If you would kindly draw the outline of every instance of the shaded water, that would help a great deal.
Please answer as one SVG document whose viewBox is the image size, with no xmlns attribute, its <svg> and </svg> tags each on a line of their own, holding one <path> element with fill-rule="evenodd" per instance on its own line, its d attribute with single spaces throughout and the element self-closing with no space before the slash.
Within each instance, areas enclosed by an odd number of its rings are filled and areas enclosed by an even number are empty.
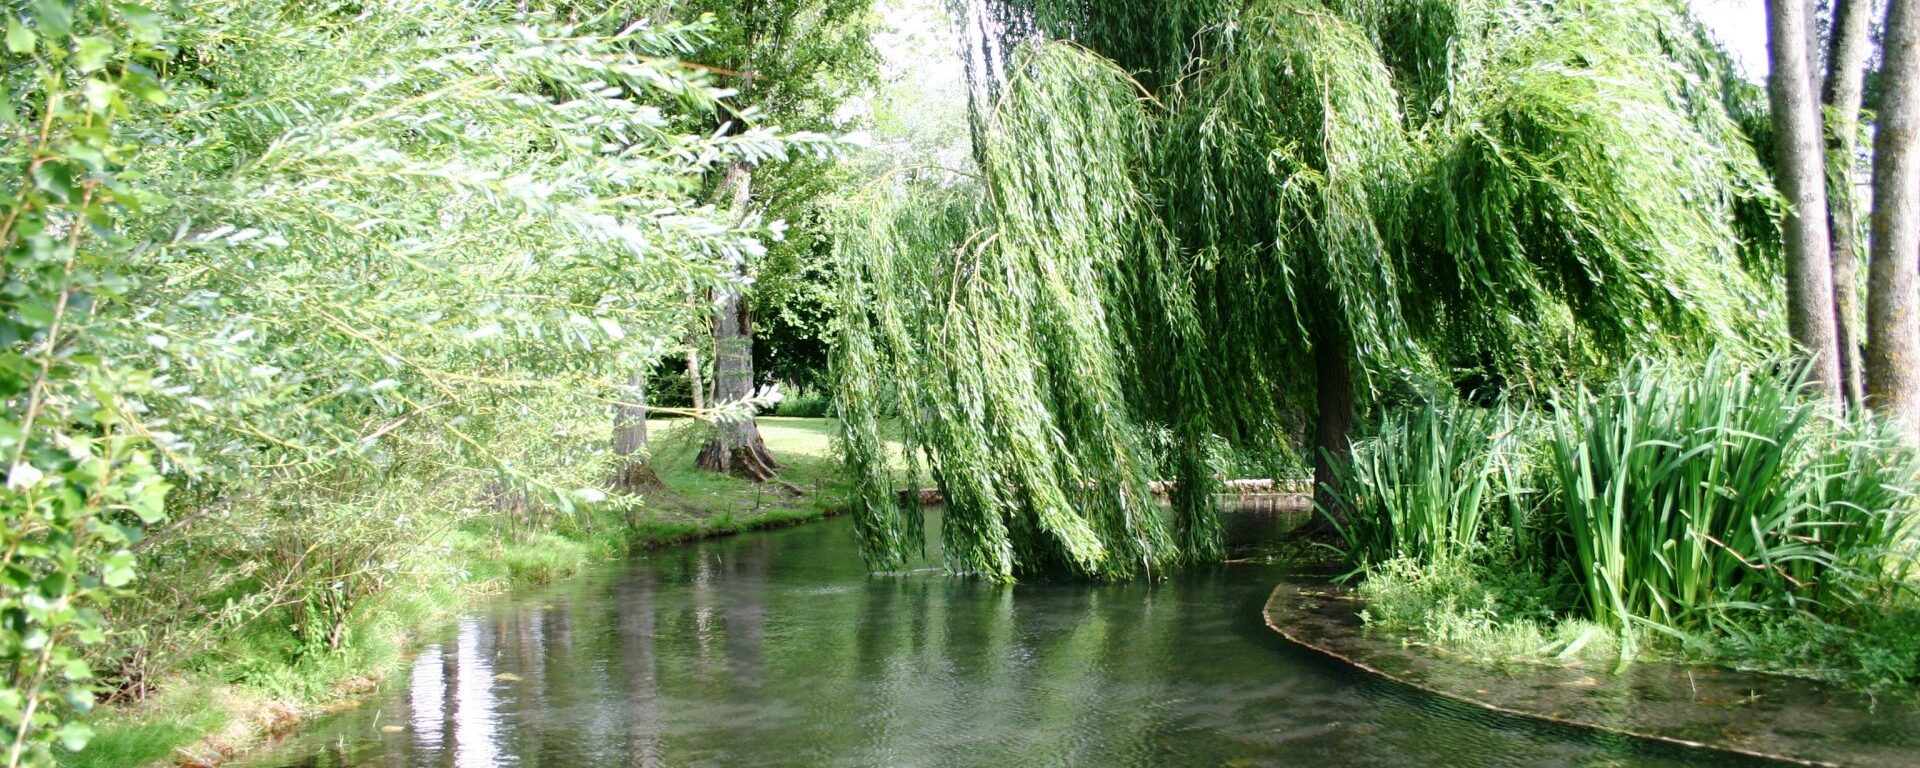
<svg viewBox="0 0 1920 768">
<path fill-rule="evenodd" d="M 305 728 L 283 744 L 243 763 L 257 768 L 363 766 L 457 768 L 493 766 L 1352 766 L 1733 765 L 1738 763 L 1494 715 L 1437 700 L 1335 666 L 1289 645 L 1262 624 L 1261 608 L 1282 572 L 1275 566 L 1233 563 L 1148 584 L 1025 583 L 1005 589 L 946 577 L 934 570 L 870 578 L 857 556 L 849 521 L 837 521 L 700 543 L 597 569 L 579 578 L 499 601 L 462 619 L 454 632 L 417 655 L 405 680 L 369 704 Z M 1235 513 L 1230 535 L 1244 551 L 1276 536 L 1286 518 L 1268 513 Z"/>
</svg>

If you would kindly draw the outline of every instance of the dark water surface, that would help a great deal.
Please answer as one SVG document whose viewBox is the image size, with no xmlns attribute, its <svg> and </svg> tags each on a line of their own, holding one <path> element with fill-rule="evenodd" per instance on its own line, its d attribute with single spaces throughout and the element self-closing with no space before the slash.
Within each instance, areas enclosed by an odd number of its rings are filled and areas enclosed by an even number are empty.
<svg viewBox="0 0 1920 768">
<path fill-rule="evenodd" d="M 1024 583 L 1007 589 L 950 578 L 934 570 L 870 577 L 857 556 L 849 520 L 836 521 L 694 544 L 599 568 L 579 578 L 498 601 L 463 618 L 442 642 L 423 648 L 403 681 L 364 706 L 316 723 L 242 764 L 257 768 L 366 766 L 440 768 L 611 766 L 1558 766 L 1738 765 L 1727 760 L 1502 717 L 1440 701 L 1341 668 L 1291 646 L 1262 624 L 1261 608 L 1283 572 L 1273 565 L 1229 564 L 1147 584 Z M 1231 536 L 1243 550 L 1273 539 L 1285 521 L 1272 513 L 1234 513 Z"/>
</svg>

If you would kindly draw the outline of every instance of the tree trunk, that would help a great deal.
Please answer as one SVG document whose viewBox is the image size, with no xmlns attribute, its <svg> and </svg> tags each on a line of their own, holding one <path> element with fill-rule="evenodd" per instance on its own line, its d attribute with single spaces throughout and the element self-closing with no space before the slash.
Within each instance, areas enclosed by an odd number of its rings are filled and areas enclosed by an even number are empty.
<svg viewBox="0 0 1920 768">
<path fill-rule="evenodd" d="M 689 341 L 686 353 L 686 369 L 689 381 L 689 391 L 691 406 L 696 411 L 704 409 L 705 397 L 703 375 L 703 368 L 700 357 L 699 334 L 689 332 Z"/>
<path fill-rule="evenodd" d="M 1316 414 L 1314 449 L 1314 503 L 1330 513 L 1334 512 L 1334 494 L 1338 484 L 1335 468 L 1349 461 L 1352 453 L 1352 435 L 1355 419 L 1352 374 L 1345 334 L 1336 330 L 1323 330 L 1315 340 L 1313 354 L 1315 370 Z"/>
<path fill-rule="evenodd" d="M 738 287 L 727 287 L 723 292 L 715 324 L 715 407 L 726 407 L 750 398 L 753 393 L 751 320 L 747 303 Z M 697 459 L 697 465 L 710 471 L 733 474 L 758 482 L 773 480 L 777 466 L 760 435 L 751 415 L 718 419 Z"/>
<path fill-rule="evenodd" d="M 650 465 L 649 437 L 647 429 L 646 378 L 643 367 L 631 375 L 620 402 L 616 406 L 614 434 L 614 452 L 617 457 L 616 474 L 611 486 L 616 492 L 632 494 L 656 490 L 665 487 Z"/>
<path fill-rule="evenodd" d="M 737 284 L 722 289 L 713 327 L 715 364 L 713 407 L 727 407 L 750 398 L 753 394 L 752 327 L 749 306 Z M 728 418 L 717 421 L 696 461 L 697 466 L 711 471 L 736 475 L 758 482 L 774 480 L 778 466 L 764 444 L 750 413 L 741 418 Z M 737 220 L 744 218 L 750 195 L 751 170 L 745 161 L 735 161 L 726 171 L 719 188 L 719 196 L 731 195 L 732 216 Z"/>
<path fill-rule="evenodd" d="M 1855 169 L 1858 146 L 1857 139 L 1866 65 L 1870 51 L 1869 31 L 1872 3 L 1868 0 L 1836 0 L 1823 100 L 1830 111 L 1827 136 L 1830 213 L 1829 219 L 1839 373 L 1843 397 L 1851 407 L 1864 404 L 1864 375 L 1861 348 L 1862 336 L 1858 271 L 1864 253 L 1858 238 L 1859 208 Z"/>
<path fill-rule="evenodd" d="M 1808 52 L 1808 32 L 1805 0 L 1767 0 L 1771 69 L 1769 89 L 1775 126 L 1778 186 L 1791 205 L 1785 227 L 1790 328 L 1793 338 L 1811 358 L 1810 380 L 1824 395 L 1837 400 L 1840 394 L 1831 254 L 1828 239 L 1823 146 L 1817 104 L 1813 97 Z"/>
<path fill-rule="evenodd" d="M 1910 438 L 1920 439 L 1920 343 L 1920 317 L 1915 317 L 1917 257 L 1920 253 L 1920 160 L 1914 144 L 1920 140 L 1920 0 L 1892 0 L 1886 20 L 1881 92 L 1874 146 L 1874 179 L 1868 319 L 1867 389 L 1869 406 L 1897 423 Z"/>
</svg>

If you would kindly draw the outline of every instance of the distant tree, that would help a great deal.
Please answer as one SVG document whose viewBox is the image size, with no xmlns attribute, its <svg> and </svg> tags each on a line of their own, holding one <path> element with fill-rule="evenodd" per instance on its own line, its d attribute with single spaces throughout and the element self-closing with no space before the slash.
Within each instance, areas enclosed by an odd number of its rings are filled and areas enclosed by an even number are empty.
<svg viewBox="0 0 1920 768">
<path fill-rule="evenodd" d="M 735 73 L 737 92 L 722 123 L 729 131 L 760 122 L 792 129 L 829 129 L 840 106 L 870 80 L 877 61 L 871 44 L 872 0 L 749 0 L 745 2 L 695 0 L 678 7 L 679 12 L 713 14 L 717 28 L 709 44 L 691 53 L 694 58 Z M 719 409 L 751 400 L 757 390 L 754 369 L 755 306 L 742 287 L 726 287 L 713 296 L 713 401 L 706 405 Z M 779 466 L 760 436 L 751 413 L 735 412 L 718 420 L 695 462 L 702 468 L 761 481 L 773 479 Z M 734 217 L 743 217 L 754 204 L 756 187 L 774 190 L 805 188 L 783 180 L 767 184 L 755 183 L 758 172 L 806 174 L 823 172 L 818 164 L 800 163 L 765 168 L 747 159 L 730 166 L 714 180 L 716 206 L 732 208 Z M 761 194 L 762 208 L 804 212 L 804 208 L 785 198 L 770 202 Z M 755 265 L 741 264 L 742 276 L 751 275 Z"/>
</svg>

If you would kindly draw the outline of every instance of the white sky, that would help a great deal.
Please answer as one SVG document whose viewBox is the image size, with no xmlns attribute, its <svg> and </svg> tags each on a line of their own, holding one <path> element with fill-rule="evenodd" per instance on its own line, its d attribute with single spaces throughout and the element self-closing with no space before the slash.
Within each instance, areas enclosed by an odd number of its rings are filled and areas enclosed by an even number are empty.
<svg viewBox="0 0 1920 768">
<path fill-rule="evenodd" d="M 1748 79 L 1757 81 L 1765 78 L 1769 70 L 1766 43 L 1767 36 L 1764 0 L 1689 0 L 1694 12 L 1708 28 L 1715 39 L 1727 49 L 1740 67 L 1741 74 Z"/>
</svg>

